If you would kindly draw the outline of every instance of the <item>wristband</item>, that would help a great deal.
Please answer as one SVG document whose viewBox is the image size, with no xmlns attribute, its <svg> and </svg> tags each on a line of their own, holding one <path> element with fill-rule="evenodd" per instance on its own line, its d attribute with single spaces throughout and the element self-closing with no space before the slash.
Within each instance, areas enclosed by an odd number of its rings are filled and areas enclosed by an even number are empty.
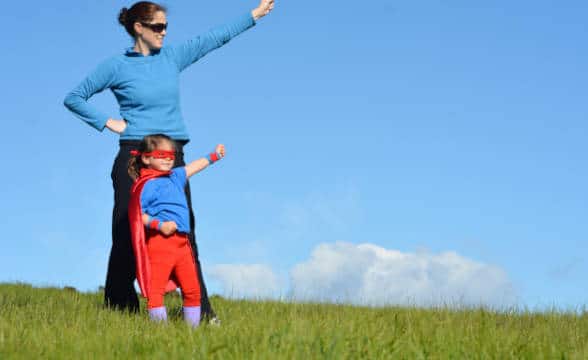
<svg viewBox="0 0 588 360">
<path fill-rule="evenodd" d="M 161 222 L 160 221 L 156 219 L 151 219 L 149 223 L 149 228 L 153 230 L 160 230 L 161 224 Z"/>
<path fill-rule="evenodd" d="M 210 164 L 212 164 L 221 159 L 221 155 L 220 154 L 216 152 L 213 152 L 209 154 L 208 153 L 207 157 L 206 157 Z"/>
</svg>

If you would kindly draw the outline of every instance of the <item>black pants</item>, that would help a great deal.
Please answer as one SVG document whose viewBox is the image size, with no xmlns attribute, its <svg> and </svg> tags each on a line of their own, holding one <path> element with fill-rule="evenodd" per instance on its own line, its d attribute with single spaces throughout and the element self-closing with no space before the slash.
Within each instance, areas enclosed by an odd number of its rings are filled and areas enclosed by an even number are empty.
<svg viewBox="0 0 588 360">
<path fill-rule="evenodd" d="M 137 149 L 140 141 L 121 140 L 119 153 L 115 159 L 111 175 L 114 191 L 114 203 L 112 227 L 112 246 L 109 261 L 105 289 L 105 304 L 113 308 L 135 312 L 140 308 L 137 294 L 134 288 L 134 281 L 136 276 L 134 255 L 132 247 L 128 214 L 128 205 L 130 198 L 130 192 L 133 182 L 127 171 L 131 150 Z M 208 318 L 216 316 L 208 299 L 206 287 L 202 275 L 195 238 L 195 218 L 192 208 L 189 181 L 185 189 L 190 215 L 190 225 L 191 231 L 189 236 L 197 266 L 198 279 L 201 287 L 201 309 L 203 318 Z M 177 147 L 175 167 L 184 166 L 183 149 L 185 142 L 176 142 Z"/>
</svg>

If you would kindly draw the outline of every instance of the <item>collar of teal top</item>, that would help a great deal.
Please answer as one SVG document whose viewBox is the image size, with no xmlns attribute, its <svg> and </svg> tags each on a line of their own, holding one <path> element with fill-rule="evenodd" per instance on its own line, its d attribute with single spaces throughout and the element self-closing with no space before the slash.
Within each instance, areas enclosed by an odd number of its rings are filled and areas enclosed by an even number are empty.
<svg viewBox="0 0 588 360">
<path fill-rule="evenodd" d="M 125 55 L 129 57 L 144 57 L 157 55 L 160 53 L 160 49 L 154 50 L 151 51 L 149 55 L 145 56 L 142 53 L 134 51 L 133 47 L 130 47 L 126 49 Z"/>
</svg>

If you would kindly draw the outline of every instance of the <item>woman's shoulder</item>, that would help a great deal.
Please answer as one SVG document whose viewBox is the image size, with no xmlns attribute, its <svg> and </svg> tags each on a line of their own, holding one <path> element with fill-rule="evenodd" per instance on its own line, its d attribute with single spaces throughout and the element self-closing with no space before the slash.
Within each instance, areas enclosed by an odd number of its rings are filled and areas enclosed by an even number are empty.
<svg viewBox="0 0 588 360">
<path fill-rule="evenodd" d="M 98 71 L 99 70 L 103 72 L 116 71 L 124 62 L 124 56 L 123 54 L 119 54 L 117 55 L 113 55 L 107 58 L 101 60 L 96 67 Z"/>
<path fill-rule="evenodd" d="M 172 56 L 173 56 L 177 46 L 176 44 L 165 44 L 160 50 L 160 54 L 167 57 Z"/>
</svg>

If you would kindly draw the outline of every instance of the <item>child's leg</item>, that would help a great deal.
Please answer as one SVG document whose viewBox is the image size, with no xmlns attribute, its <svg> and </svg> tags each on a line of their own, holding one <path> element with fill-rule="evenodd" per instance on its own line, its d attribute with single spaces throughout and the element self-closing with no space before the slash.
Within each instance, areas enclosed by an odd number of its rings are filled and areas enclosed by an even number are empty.
<svg viewBox="0 0 588 360">
<path fill-rule="evenodd" d="M 181 288 L 184 304 L 184 306 L 200 306 L 200 287 L 198 282 L 198 278 L 196 274 L 196 267 L 189 243 L 186 240 L 186 244 L 182 247 L 181 252 L 175 267 L 175 274 Z"/>
<path fill-rule="evenodd" d="M 164 302 L 165 288 L 169 280 L 174 265 L 175 259 L 172 243 L 160 234 L 153 234 L 149 238 L 147 246 L 151 268 L 150 288 L 148 292 L 148 308 L 151 316 L 160 316 L 162 311 L 165 312 Z"/>
<path fill-rule="evenodd" d="M 191 248 L 186 237 L 186 244 L 181 250 L 181 254 L 175 267 L 175 275 L 179 283 L 182 292 L 184 309 L 184 319 L 193 327 L 198 326 L 200 319 L 200 285 L 198 282 L 197 271 Z"/>
</svg>

